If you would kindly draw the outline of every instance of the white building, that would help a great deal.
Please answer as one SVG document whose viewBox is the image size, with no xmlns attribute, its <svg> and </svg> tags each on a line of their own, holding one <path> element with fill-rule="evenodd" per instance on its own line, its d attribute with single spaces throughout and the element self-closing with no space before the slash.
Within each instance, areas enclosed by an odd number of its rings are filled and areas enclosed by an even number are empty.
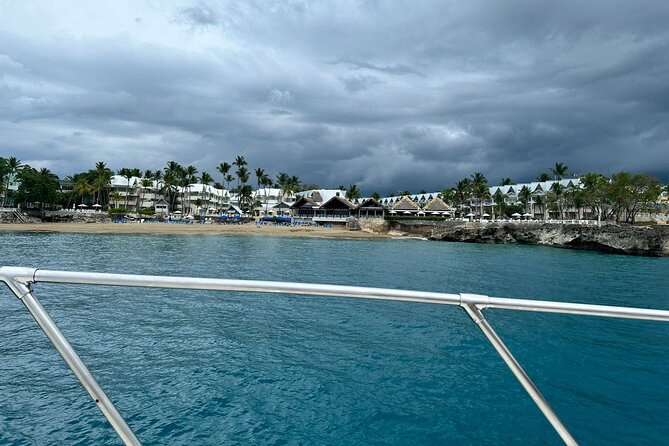
<svg viewBox="0 0 669 446">
<path fill-rule="evenodd" d="M 199 215 L 219 215 L 230 207 L 231 202 L 229 191 L 222 189 L 218 189 L 212 186 L 203 184 L 192 184 L 181 189 L 180 194 L 182 198 L 179 207 L 184 214 Z"/>
<path fill-rule="evenodd" d="M 157 202 L 167 199 L 162 192 L 164 188 L 164 182 L 134 177 L 127 178 L 119 175 L 113 175 L 110 181 L 110 206 L 127 208 L 129 212 L 137 212 L 142 209 L 154 209 Z M 192 184 L 186 187 L 178 188 L 178 194 L 176 208 L 169 211 L 179 210 L 185 214 L 219 214 L 230 207 L 230 193 L 224 189 L 218 189 L 212 186 L 201 184 Z M 119 194 L 118 200 L 113 199 L 115 193 Z"/>
<path fill-rule="evenodd" d="M 282 194 L 282 190 L 278 188 L 262 188 L 254 191 L 253 196 L 255 216 L 261 217 L 268 216 L 280 216 L 284 215 L 284 210 L 289 207 L 295 202 L 296 198 L 295 194 Z"/>
</svg>

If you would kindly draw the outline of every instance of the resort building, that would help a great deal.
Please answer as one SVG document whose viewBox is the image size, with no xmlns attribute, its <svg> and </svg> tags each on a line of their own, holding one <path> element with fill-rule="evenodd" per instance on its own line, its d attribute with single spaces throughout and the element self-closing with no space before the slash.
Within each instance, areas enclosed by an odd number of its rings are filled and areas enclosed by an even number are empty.
<svg viewBox="0 0 669 446">
<path fill-rule="evenodd" d="M 119 175 L 113 175 L 110 180 L 109 187 L 109 199 L 110 207 L 128 209 L 129 212 L 137 212 L 137 210 L 142 208 L 140 201 L 140 178 L 134 176 L 130 177 L 127 177 Z"/>
<path fill-rule="evenodd" d="M 229 192 L 224 189 L 219 189 L 209 185 L 197 183 L 180 189 L 181 200 L 181 204 L 178 206 L 183 213 L 187 215 L 219 215 L 230 207 L 231 201 Z"/>
<path fill-rule="evenodd" d="M 109 191 L 109 202 L 111 207 L 117 207 L 126 208 L 131 214 L 143 209 L 160 209 L 162 214 L 164 203 L 168 203 L 163 192 L 164 182 L 136 177 L 127 177 L 115 175 L 110 178 Z M 185 187 L 179 188 L 176 192 L 178 196 L 175 209 L 168 209 L 168 212 L 180 211 L 184 214 L 219 214 L 230 207 L 230 196 L 228 190 L 218 189 L 212 186 L 196 183 Z M 160 202 L 160 207 L 156 205 Z"/>
<path fill-rule="evenodd" d="M 285 215 L 284 211 L 289 209 L 291 205 L 296 201 L 296 194 L 283 194 L 281 189 L 277 188 L 262 188 L 254 191 L 253 200 L 255 204 L 254 209 L 254 214 L 256 217 L 275 216 L 283 216 Z"/>
<path fill-rule="evenodd" d="M 346 191 L 339 189 L 313 189 L 295 193 L 296 198 L 304 197 L 308 197 L 319 205 L 320 205 L 328 201 L 335 196 L 340 197 L 346 197 Z"/>
<path fill-rule="evenodd" d="M 335 195 L 317 208 L 314 213 L 313 222 L 321 224 L 331 223 L 338 224 L 345 224 L 347 219 L 351 216 L 353 211 L 356 207 L 352 202 L 345 198 L 337 195 Z"/>
<path fill-rule="evenodd" d="M 489 188 L 490 197 L 483 200 L 483 212 L 495 215 L 495 208 L 497 201 L 502 200 L 507 204 L 521 204 L 524 188 L 527 188 L 529 195 L 525 211 L 532 218 L 540 220 L 545 220 L 551 218 L 560 218 L 559 212 L 555 210 L 551 211 L 548 204 L 547 195 L 558 188 L 563 191 L 581 187 L 581 181 L 577 178 L 572 179 L 552 180 L 541 182 L 536 182 L 522 183 L 500 186 L 494 186 Z M 578 209 L 567 206 L 561 211 L 565 219 L 576 219 L 584 217 L 582 209 Z M 480 213 L 481 203 L 478 199 L 472 198 L 470 201 L 471 211 L 477 215 Z"/>
<path fill-rule="evenodd" d="M 359 218 L 384 218 L 387 212 L 387 208 L 378 201 L 373 198 L 366 198 L 360 200 L 355 209 L 355 216 Z"/>
</svg>

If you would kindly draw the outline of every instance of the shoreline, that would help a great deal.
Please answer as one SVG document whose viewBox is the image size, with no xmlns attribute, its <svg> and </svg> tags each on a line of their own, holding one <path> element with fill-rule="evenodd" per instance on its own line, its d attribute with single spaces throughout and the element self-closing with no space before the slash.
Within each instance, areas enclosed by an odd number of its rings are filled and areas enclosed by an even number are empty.
<svg viewBox="0 0 669 446">
<path fill-rule="evenodd" d="M 171 235 L 239 235 L 320 238 L 347 239 L 387 239 L 393 237 L 388 234 L 382 234 L 363 231 L 350 231 L 344 228 L 327 228 L 319 226 L 298 227 L 286 226 L 257 226 L 253 223 L 241 225 L 221 225 L 149 223 L 67 223 L 12 223 L 0 224 L 0 233 L 71 233 L 116 234 Z"/>
</svg>

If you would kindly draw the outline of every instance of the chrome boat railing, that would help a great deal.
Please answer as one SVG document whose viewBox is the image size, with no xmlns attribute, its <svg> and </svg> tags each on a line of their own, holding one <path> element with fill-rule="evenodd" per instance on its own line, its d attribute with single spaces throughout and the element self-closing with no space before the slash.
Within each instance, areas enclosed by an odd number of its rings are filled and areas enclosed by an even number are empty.
<svg viewBox="0 0 669 446">
<path fill-rule="evenodd" d="M 0 278 L 23 303 L 126 445 L 140 445 L 141 443 L 46 311 L 34 295 L 33 283 L 51 283 L 204 290 L 275 293 L 298 295 L 325 296 L 453 305 L 461 306 L 483 333 L 567 446 L 578 444 L 484 316 L 483 309 L 491 308 L 649 320 L 669 322 L 669 311 L 652 309 L 519 299 L 501 298 L 470 294 L 455 294 L 350 286 L 264 281 L 155 276 L 44 270 L 31 268 L 0 266 Z"/>
</svg>

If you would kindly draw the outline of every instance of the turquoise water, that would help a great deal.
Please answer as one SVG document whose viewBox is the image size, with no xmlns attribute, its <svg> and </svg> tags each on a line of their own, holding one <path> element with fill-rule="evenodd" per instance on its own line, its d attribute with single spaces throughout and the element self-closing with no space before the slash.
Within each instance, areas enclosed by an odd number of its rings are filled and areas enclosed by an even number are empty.
<svg viewBox="0 0 669 446">
<path fill-rule="evenodd" d="M 326 444 L 560 444 L 560 440 L 462 309 L 446 306 L 255 294 L 193 292 L 38 284 L 35 292 L 145 444 Z M 447 292 L 473 292 L 498 296 L 561 300 L 669 309 L 669 259 L 632 257 L 524 246 L 494 246 L 402 240 L 362 241 L 257 237 L 55 234 L 0 234 L 1 264 L 55 269 L 352 284 Z M 581 444 L 655 445 L 669 439 L 669 324 L 489 310 L 488 318 Z M 0 292 L 0 444 L 120 444 L 118 438 L 17 299 L 4 290 Z"/>
</svg>

